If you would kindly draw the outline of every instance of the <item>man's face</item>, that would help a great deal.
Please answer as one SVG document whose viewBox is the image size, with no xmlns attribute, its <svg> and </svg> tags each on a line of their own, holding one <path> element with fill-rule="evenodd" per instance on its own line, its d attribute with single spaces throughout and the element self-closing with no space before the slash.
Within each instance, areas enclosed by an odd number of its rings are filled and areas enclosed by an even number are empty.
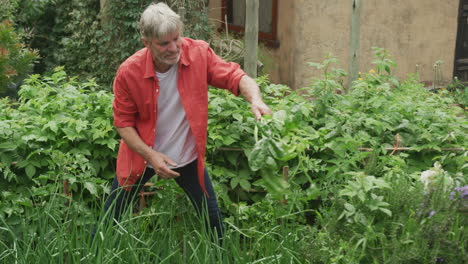
<svg viewBox="0 0 468 264">
<path fill-rule="evenodd" d="M 180 48 L 182 40 L 181 39 L 180 34 L 177 30 L 176 32 L 170 33 L 160 39 L 155 38 L 150 41 L 143 38 L 142 39 L 143 44 L 150 50 L 152 54 L 155 67 L 157 72 L 166 72 L 170 67 L 178 62 L 180 58 Z"/>
</svg>

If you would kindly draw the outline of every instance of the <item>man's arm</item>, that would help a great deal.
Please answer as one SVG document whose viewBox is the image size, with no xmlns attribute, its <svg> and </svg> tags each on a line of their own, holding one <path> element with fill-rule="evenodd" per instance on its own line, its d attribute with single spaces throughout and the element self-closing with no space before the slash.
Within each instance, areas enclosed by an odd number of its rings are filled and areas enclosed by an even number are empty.
<svg viewBox="0 0 468 264">
<path fill-rule="evenodd" d="M 257 120 L 261 119 L 262 115 L 272 114 L 272 112 L 266 104 L 262 101 L 260 90 L 258 86 L 254 80 L 245 74 L 241 79 L 239 83 L 239 88 L 240 92 L 247 101 L 251 103 L 251 111 L 255 116 Z"/>
<path fill-rule="evenodd" d="M 158 152 L 154 150 L 150 147 L 145 144 L 140 137 L 134 127 L 117 127 L 117 131 L 122 138 L 129 147 L 143 157 L 154 169 L 156 174 L 164 179 L 174 178 L 180 176 L 180 174 L 168 168 L 167 165 L 176 166 L 176 163 L 163 153 Z"/>
</svg>

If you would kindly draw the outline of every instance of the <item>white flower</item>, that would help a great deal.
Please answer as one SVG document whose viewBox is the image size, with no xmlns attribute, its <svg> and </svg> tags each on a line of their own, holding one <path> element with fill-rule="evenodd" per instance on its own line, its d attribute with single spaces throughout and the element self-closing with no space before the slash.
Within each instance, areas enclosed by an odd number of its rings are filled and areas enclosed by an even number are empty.
<svg viewBox="0 0 468 264">
<path fill-rule="evenodd" d="M 429 170 L 423 171 L 421 174 L 420 179 L 423 184 L 424 184 L 424 188 L 427 190 L 431 188 L 435 188 L 436 182 L 440 180 L 442 183 L 442 187 L 445 191 L 447 187 L 453 186 L 454 181 L 450 175 L 444 171 L 440 163 L 441 162 L 434 162 L 434 167 Z"/>
<path fill-rule="evenodd" d="M 438 170 L 443 170 L 441 165 L 440 162 L 436 161 L 434 164 L 434 168 Z"/>
<path fill-rule="evenodd" d="M 429 184 L 433 181 L 435 180 L 435 178 L 439 173 L 435 171 L 431 170 L 426 170 L 421 173 L 420 179 L 422 183 L 423 183 L 425 188 L 428 188 Z"/>
</svg>

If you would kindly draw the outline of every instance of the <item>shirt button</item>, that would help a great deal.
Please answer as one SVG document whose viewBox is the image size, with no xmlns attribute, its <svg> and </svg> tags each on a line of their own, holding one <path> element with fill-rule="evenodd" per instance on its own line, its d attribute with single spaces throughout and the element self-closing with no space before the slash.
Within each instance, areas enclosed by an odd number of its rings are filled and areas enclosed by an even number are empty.
<svg viewBox="0 0 468 264">
<path fill-rule="evenodd" d="M 156 92 L 159 92 L 159 89 L 156 89 Z"/>
</svg>

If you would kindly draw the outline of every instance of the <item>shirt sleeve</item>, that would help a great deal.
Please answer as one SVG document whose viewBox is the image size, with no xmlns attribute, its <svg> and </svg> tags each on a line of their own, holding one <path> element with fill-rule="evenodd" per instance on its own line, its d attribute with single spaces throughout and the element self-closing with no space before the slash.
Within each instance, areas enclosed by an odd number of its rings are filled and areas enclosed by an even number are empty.
<svg viewBox="0 0 468 264">
<path fill-rule="evenodd" d="M 239 95 L 239 83 L 241 79 L 246 73 L 241 69 L 239 64 L 232 62 L 227 62 L 220 58 L 209 46 L 208 48 L 207 60 L 208 66 L 208 84 L 218 88 L 226 89 L 228 90 L 237 96 Z"/>
<path fill-rule="evenodd" d="M 134 101 L 131 96 L 127 83 L 125 79 L 125 74 L 120 68 L 114 81 L 113 90 L 114 92 L 113 109 L 114 125 L 117 127 L 134 127 L 136 123 L 137 107 Z"/>
</svg>

